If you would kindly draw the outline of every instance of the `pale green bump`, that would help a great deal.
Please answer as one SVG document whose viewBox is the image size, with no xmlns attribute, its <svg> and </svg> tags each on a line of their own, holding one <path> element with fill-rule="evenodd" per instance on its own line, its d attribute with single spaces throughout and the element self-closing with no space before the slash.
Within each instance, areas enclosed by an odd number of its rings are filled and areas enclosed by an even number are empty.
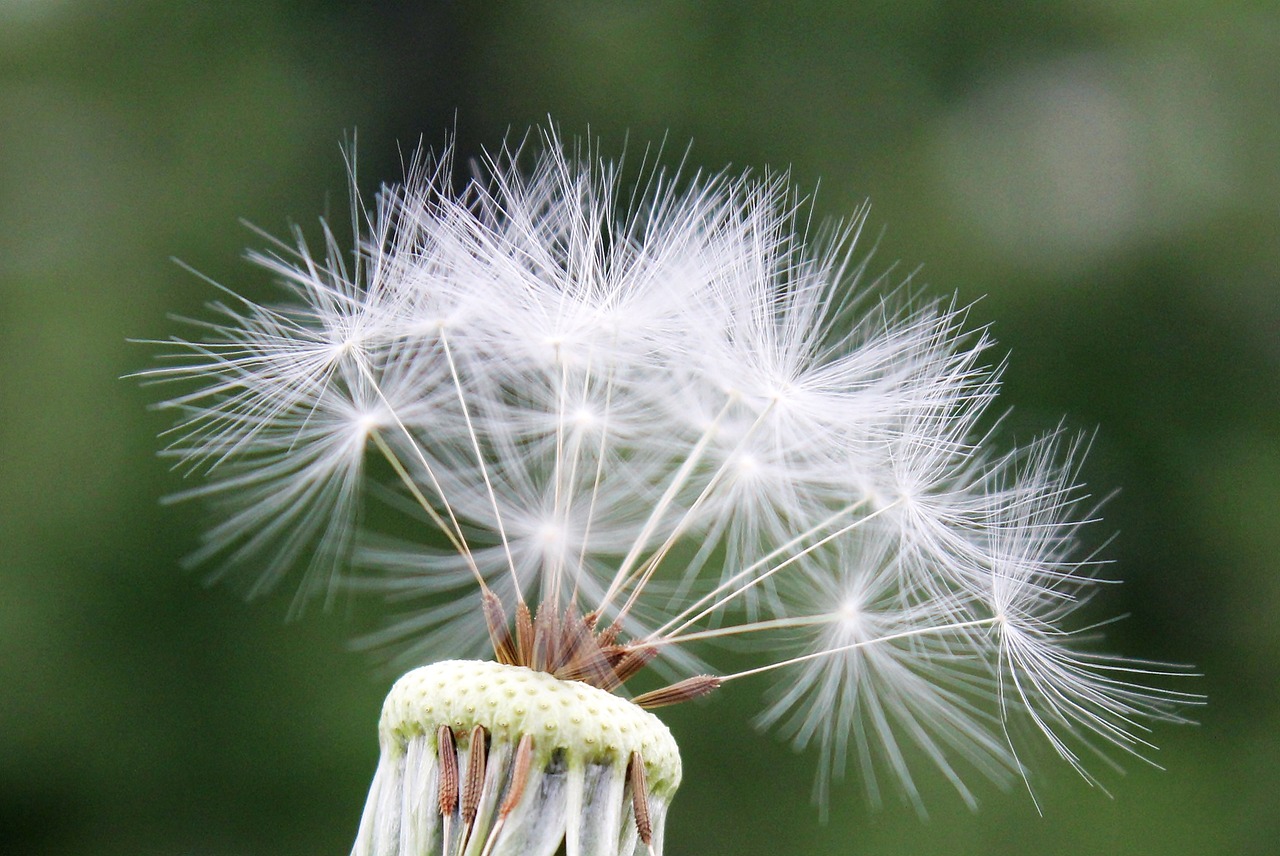
<svg viewBox="0 0 1280 856">
<path fill-rule="evenodd" d="M 681 781 L 681 763 L 677 746 L 668 728 L 656 716 L 609 692 L 575 681 L 562 681 L 549 674 L 522 667 L 483 661 L 447 661 L 411 670 L 397 681 L 384 702 L 380 723 L 380 738 L 386 752 L 402 753 L 409 739 L 423 733 L 433 742 L 439 725 L 450 725 L 461 743 L 476 725 L 484 726 L 493 740 L 516 744 L 524 734 L 532 735 L 536 761 L 544 767 L 556 751 L 561 749 L 570 768 L 580 768 L 590 763 L 627 764 L 633 751 L 642 753 L 649 793 L 669 799 Z"/>
</svg>

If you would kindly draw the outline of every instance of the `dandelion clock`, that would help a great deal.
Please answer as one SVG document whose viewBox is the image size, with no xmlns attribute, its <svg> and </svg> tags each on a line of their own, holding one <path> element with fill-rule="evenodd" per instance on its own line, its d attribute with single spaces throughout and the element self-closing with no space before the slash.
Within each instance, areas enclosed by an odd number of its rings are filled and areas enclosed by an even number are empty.
<svg viewBox="0 0 1280 856">
<path fill-rule="evenodd" d="M 609 856 L 662 853 L 667 813 L 684 773 L 675 738 L 653 710 L 710 695 L 705 716 L 719 716 L 713 691 L 729 681 L 757 684 L 762 702 L 755 718 L 816 757 L 815 801 L 852 765 L 872 798 L 891 787 L 918 804 L 917 777 L 940 775 L 969 803 L 974 778 L 1032 781 L 1020 741 L 1039 739 L 1087 779 L 1123 754 L 1145 757 L 1153 721 L 1180 721 L 1179 708 L 1197 699 L 1167 686 L 1179 669 L 1107 655 L 1077 612 L 1099 582 L 1099 559 L 1075 545 L 1094 510 L 1076 476 L 1081 443 L 1058 430 L 1018 450 L 995 447 L 989 411 L 998 387 L 985 332 L 971 328 L 963 308 L 867 280 L 854 245 L 865 214 L 818 232 L 785 177 L 674 175 L 643 167 L 632 181 L 590 147 L 567 148 L 549 132 L 493 154 L 457 178 L 449 151 L 416 159 L 403 181 L 353 205 L 358 244 L 347 249 L 326 227 L 319 247 L 296 235 L 249 256 L 279 283 L 279 300 L 255 303 L 226 290 L 144 377 L 172 385 L 167 453 L 217 513 L 195 558 L 225 574 L 246 574 L 252 592 L 296 584 L 300 602 L 354 593 L 387 597 L 387 620 L 369 639 L 413 667 L 390 688 L 378 726 L 379 755 L 352 856 Z"/>
</svg>

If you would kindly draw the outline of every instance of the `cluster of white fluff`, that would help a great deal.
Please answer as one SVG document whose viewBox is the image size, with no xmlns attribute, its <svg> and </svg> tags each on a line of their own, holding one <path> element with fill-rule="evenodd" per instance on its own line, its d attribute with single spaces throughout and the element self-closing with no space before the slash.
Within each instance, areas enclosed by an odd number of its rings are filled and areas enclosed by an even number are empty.
<svg viewBox="0 0 1280 856">
<path fill-rule="evenodd" d="M 168 451 L 209 479 L 193 490 L 226 508 L 201 554 L 227 567 L 254 566 L 262 590 L 301 567 L 302 597 L 327 597 L 348 585 L 383 587 L 401 604 L 383 639 L 406 640 L 416 662 L 476 655 L 488 642 L 478 596 L 481 581 L 506 603 L 574 605 L 658 648 L 670 672 L 716 663 L 718 638 L 752 634 L 759 668 L 723 675 L 726 681 L 766 671 L 777 681 L 762 721 L 821 751 L 820 791 L 854 757 L 873 796 L 886 772 L 916 802 L 911 766 L 926 757 L 970 800 L 964 772 L 1024 776 L 1011 723 L 1029 723 L 1082 773 L 1081 746 L 1142 752 L 1147 721 L 1167 718 L 1186 697 L 1146 685 L 1147 666 L 1090 653 L 1069 623 L 1095 581 L 1096 562 L 1074 550 L 1077 530 L 1089 511 L 1074 475 L 1078 444 L 1056 433 L 1018 452 L 994 455 L 986 446 L 997 373 L 986 365 L 987 336 L 968 329 L 964 309 L 861 281 L 851 247 L 864 218 L 811 239 L 803 206 L 783 178 L 672 176 L 650 168 L 634 186 L 592 151 L 568 151 L 550 134 L 541 153 L 504 149 L 455 189 L 450 156 L 418 160 L 403 184 L 383 188 L 370 212 L 356 205 L 359 248 L 349 254 L 326 228 L 322 252 L 297 239 L 254 257 L 285 289 L 281 303 L 255 303 L 229 293 L 193 340 L 172 339 L 171 363 L 148 374 L 195 385 L 166 404 L 180 414 Z"/>
</svg>

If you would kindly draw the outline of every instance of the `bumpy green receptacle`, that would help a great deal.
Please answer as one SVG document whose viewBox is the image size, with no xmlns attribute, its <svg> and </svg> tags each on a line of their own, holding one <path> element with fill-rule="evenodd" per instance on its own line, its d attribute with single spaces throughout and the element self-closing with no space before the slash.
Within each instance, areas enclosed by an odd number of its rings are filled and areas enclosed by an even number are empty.
<svg viewBox="0 0 1280 856">
<path fill-rule="evenodd" d="M 411 737 L 423 733 L 433 736 L 439 725 L 448 725 L 461 736 L 479 724 L 495 739 L 516 743 L 525 733 L 533 736 L 535 766 L 544 766 L 556 750 L 563 750 L 568 764 L 611 762 L 625 767 L 633 751 L 642 753 L 650 792 L 669 797 L 681 781 L 681 765 L 678 748 L 667 727 L 657 717 L 622 698 L 580 682 L 559 680 L 547 673 L 486 661 L 447 661 L 415 669 L 399 679 L 384 702 L 379 732 L 385 748 L 406 744 Z"/>
<path fill-rule="evenodd" d="M 395 684 L 384 703 L 380 724 L 381 759 L 370 792 L 352 856 L 552 856 L 562 844 L 568 856 L 633 856 L 661 853 L 666 812 L 681 778 L 681 763 L 675 741 L 661 720 L 628 701 L 597 688 L 522 667 L 479 661 L 448 661 L 412 670 Z M 455 799 L 445 800 L 453 807 L 442 816 L 441 725 L 450 727 L 454 738 L 447 751 L 457 753 L 456 774 L 466 779 L 473 752 L 471 732 L 480 725 L 488 735 L 482 786 L 470 820 Z M 638 796 L 627 770 L 635 752 L 644 760 L 645 793 Z M 517 763 L 517 748 L 526 737 L 532 746 L 526 767 Z M 650 842 L 641 841 L 642 825 Z"/>
</svg>

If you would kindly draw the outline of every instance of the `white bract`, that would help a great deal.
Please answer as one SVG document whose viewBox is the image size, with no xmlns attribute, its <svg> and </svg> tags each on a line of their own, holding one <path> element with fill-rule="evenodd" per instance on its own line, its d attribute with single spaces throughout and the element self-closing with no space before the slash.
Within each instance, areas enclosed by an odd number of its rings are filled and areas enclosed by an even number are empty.
<svg viewBox="0 0 1280 856">
<path fill-rule="evenodd" d="M 886 775 L 916 804 L 915 765 L 932 762 L 969 802 L 968 773 L 1027 777 L 1013 738 L 1024 721 L 1082 773 L 1081 747 L 1110 745 L 1140 754 L 1150 719 L 1172 719 L 1190 697 L 1148 685 L 1160 669 L 1097 654 L 1073 631 L 1072 616 L 1094 586 L 1097 563 L 1074 549 L 1086 499 L 1074 476 L 1078 445 L 1055 433 L 1019 452 L 991 453 L 983 419 L 997 391 L 984 331 L 969 332 L 963 308 L 866 283 L 850 253 L 865 214 L 817 239 L 807 234 L 807 211 L 782 178 L 675 176 L 649 169 L 634 186 L 593 152 L 569 152 L 550 134 L 541 153 L 504 149 L 453 190 L 451 157 L 418 160 L 403 184 L 382 189 L 371 212 L 355 204 L 360 246 L 349 255 L 327 229 L 320 253 L 302 240 L 251 257 L 280 280 L 283 300 L 259 304 L 228 293 L 193 339 L 172 339 L 171 362 L 148 375 L 195 385 L 166 403 L 180 415 L 167 451 L 208 480 L 191 490 L 226 509 L 199 556 L 256 572 L 255 592 L 301 568 L 301 597 L 331 597 L 346 586 L 389 592 L 397 610 L 375 641 L 399 644 L 414 663 L 476 656 L 489 646 L 505 668 L 547 672 L 546 680 L 626 697 L 622 683 L 640 672 L 677 682 L 634 698 L 641 707 L 685 701 L 728 681 L 765 673 L 777 681 L 760 721 L 820 750 L 818 800 L 853 760 L 875 799 Z M 661 824 L 638 835 L 565 817 L 599 795 L 581 793 L 588 771 L 609 788 L 612 824 L 645 811 L 643 778 L 625 781 L 644 753 L 593 760 L 587 748 L 547 743 L 536 733 L 520 767 L 520 740 L 482 717 L 456 722 L 419 712 L 412 728 L 389 731 L 357 852 L 552 852 L 566 836 L 569 855 L 661 847 Z M 467 759 L 476 726 L 503 760 L 471 773 L 490 800 L 467 817 L 437 772 Z M 744 671 L 717 671 L 723 637 L 749 637 L 759 665 Z M 541 799 L 551 830 L 499 820 L 504 792 L 512 819 Z M 536 786 L 565 773 L 574 804 Z M 646 795 L 665 809 L 675 783 Z"/>
</svg>

